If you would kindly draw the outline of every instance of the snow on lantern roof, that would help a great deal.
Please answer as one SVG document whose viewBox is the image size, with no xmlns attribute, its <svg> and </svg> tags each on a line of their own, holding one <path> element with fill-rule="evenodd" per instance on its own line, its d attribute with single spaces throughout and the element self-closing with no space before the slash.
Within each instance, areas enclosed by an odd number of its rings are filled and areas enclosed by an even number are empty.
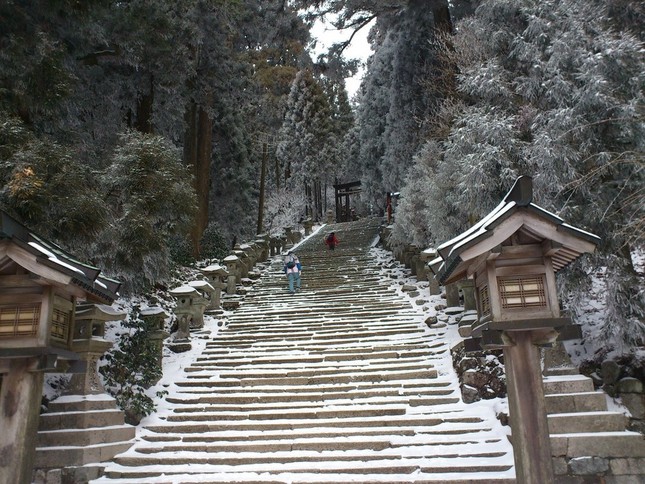
<svg viewBox="0 0 645 484">
<path fill-rule="evenodd" d="M 34 257 L 36 265 L 32 267 L 35 271 L 38 265 L 52 269 L 68 278 L 70 284 L 80 287 L 90 298 L 102 302 L 111 303 L 117 298 L 121 282 L 100 275 L 101 270 L 93 266 L 80 262 L 60 247 L 36 234 L 3 211 L 0 211 L 0 238 L 9 240 Z"/>
<path fill-rule="evenodd" d="M 222 266 L 218 264 L 214 264 L 206 267 L 201 270 L 205 274 L 222 274 L 227 273 L 227 269 Z"/>
<path fill-rule="evenodd" d="M 177 296 L 193 294 L 197 294 L 197 290 L 193 287 L 189 285 L 183 285 L 169 291 L 173 296 Z"/>
<path fill-rule="evenodd" d="M 541 243 L 548 239 L 562 245 L 562 250 L 556 250 L 552 256 L 554 270 L 558 271 L 572 262 L 585 252 L 592 252 L 601 239 L 595 235 L 567 224 L 558 216 L 532 203 L 532 178 L 527 176 L 521 176 L 516 181 L 501 203 L 492 211 L 472 227 L 456 237 L 440 245 L 437 249 L 440 257 L 428 263 L 441 284 L 449 283 L 467 277 L 466 270 L 472 260 L 509 240 L 511 236 L 519 232 L 524 240 L 534 243 Z"/>
<path fill-rule="evenodd" d="M 149 307 L 141 309 L 139 314 L 143 317 L 153 316 L 160 315 L 168 316 L 168 314 L 162 307 L 156 306 L 152 306 L 154 307 Z"/>
<path fill-rule="evenodd" d="M 197 289 L 203 290 L 207 292 L 215 292 L 215 290 L 212 285 L 208 282 L 204 280 L 196 280 L 188 282 L 188 285 Z"/>
</svg>

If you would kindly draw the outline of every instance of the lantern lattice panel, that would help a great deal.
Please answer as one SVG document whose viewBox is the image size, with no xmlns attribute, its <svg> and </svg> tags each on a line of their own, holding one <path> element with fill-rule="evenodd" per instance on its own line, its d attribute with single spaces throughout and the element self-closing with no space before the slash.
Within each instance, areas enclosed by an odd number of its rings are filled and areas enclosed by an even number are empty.
<svg viewBox="0 0 645 484">
<path fill-rule="evenodd" d="M 545 308 L 547 307 L 547 299 L 545 289 L 545 281 L 542 275 L 534 276 L 508 277 L 498 278 L 498 284 L 500 295 L 502 309 Z"/>
<path fill-rule="evenodd" d="M 40 303 L 36 304 L 4 305 L 0 306 L 0 339 L 19 337 L 28 337 L 35 336 L 38 330 L 40 315 Z"/>
<path fill-rule="evenodd" d="M 480 303 L 481 313 L 484 316 L 490 315 L 491 313 L 490 292 L 489 291 L 488 285 L 483 285 L 479 290 L 479 299 Z"/>
<path fill-rule="evenodd" d="M 66 342 L 69 336 L 70 330 L 70 324 L 71 320 L 70 313 L 67 311 L 61 310 L 57 308 L 54 308 L 52 316 L 51 337 Z"/>
</svg>

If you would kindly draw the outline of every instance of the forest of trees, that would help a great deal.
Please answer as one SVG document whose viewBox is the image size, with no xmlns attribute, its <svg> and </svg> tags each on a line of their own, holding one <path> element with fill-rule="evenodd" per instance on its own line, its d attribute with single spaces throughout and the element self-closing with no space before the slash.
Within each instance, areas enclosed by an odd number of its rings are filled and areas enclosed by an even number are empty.
<svg viewBox="0 0 645 484">
<path fill-rule="evenodd" d="M 169 277 L 173 262 L 212 255 L 213 241 L 222 246 L 253 237 L 258 231 L 277 233 L 304 217 L 322 217 L 332 184 L 361 180 L 362 194 L 355 207 L 360 215 L 383 213 L 386 192 L 400 192 L 393 243 L 433 246 L 464 230 L 496 205 L 519 175 L 533 176 L 536 202 L 573 224 L 603 237 L 597 254 L 570 268 L 560 281 L 574 313 L 590 282 L 589 274 L 604 267 L 608 285 L 605 333 L 627 348 L 644 340 L 645 288 L 632 256 L 643 249 L 643 172 L 645 57 L 645 6 L 636 0 L 187 0 L 17 0 L 0 3 L 0 206 L 36 231 L 123 281 L 126 292 L 138 292 Z M 343 42 L 312 59 L 311 25 L 319 18 L 349 32 L 368 28 L 372 51 L 359 92 L 350 100 L 343 80 L 356 71 L 356 61 L 343 58 Z M 265 210 L 258 228 L 259 205 Z M 265 173 L 263 198 L 259 186 Z"/>
</svg>

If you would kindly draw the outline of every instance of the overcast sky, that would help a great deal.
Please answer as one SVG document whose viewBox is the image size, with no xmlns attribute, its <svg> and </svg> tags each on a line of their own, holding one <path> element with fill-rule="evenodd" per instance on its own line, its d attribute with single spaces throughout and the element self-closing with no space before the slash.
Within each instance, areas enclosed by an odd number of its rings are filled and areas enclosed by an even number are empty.
<svg viewBox="0 0 645 484">
<path fill-rule="evenodd" d="M 334 43 L 345 40 L 350 36 L 351 32 L 340 31 L 336 29 L 329 23 L 317 22 L 314 26 L 311 32 L 312 36 L 318 40 L 318 44 L 313 52 L 314 59 Z M 350 46 L 345 51 L 345 56 L 350 59 L 357 58 L 364 62 L 372 52 L 367 40 L 367 36 L 371 26 L 366 26 L 355 35 Z M 346 79 L 346 85 L 350 99 L 354 96 L 359 87 L 364 71 L 362 66 L 354 77 Z"/>
</svg>

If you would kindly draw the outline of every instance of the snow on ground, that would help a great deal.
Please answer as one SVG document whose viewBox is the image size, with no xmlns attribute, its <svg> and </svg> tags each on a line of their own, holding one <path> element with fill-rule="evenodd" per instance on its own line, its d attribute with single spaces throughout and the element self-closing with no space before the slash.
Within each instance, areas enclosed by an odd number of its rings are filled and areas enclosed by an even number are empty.
<svg viewBox="0 0 645 484">
<path fill-rule="evenodd" d="M 159 422 L 165 412 L 170 410 L 171 404 L 167 403 L 166 398 L 175 397 L 172 392 L 175 387 L 172 383 L 185 377 L 184 371 L 203 351 L 208 340 L 216 338 L 219 329 L 225 325 L 231 312 L 225 311 L 217 317 L 205 315 L 203 329 L 193 334 L 191 339 L 192 349 L 184 353 L 173 353 L 165 347 L 163 361 L 163 375 L 160 381 L 146 392 L 154 401 L 158 411 L 143 419 L 137 429 L 137 439 L 141 436 L 144 427 Z M 445 317 L 445 300 L 439 296 L 429 296 L 428 282 L 420 282 L 410 275 L 410 271 L 394 260 L 390 252 L 376 246 L 376 240 L 370 252 L 381 268 L 382 283 L 394 288 L 401 298 L 408 299 L 412 307 L 416 309 L 414 318 L 423 326 L 426 319 L 431 316 Z M 508 403 L 506 398 L 496 398 L 489 400 L 482 400 L 468 405 L 468 411 L 490 419 L 502 412 L 508 413 Z M 598 302 L 602 293 L 602 286 L 598 283 L 588 303 L 587 314 L 592 324 L 600 324 L 604 307 Z M 446 357 L 437 362 L 437 369 L 443 377 L 451 380 L 456 389 L 460 386 L 448 352 Z M 457 324 L 448 324 L 441 339 L 444 344 L 451 348 L 462 340 L 457 331 Z M 491 439 L 500 438 L 500 451 L 508 451 L 507 437 L 511 428 L 493 424 L 495 435 L 490 435 Z M 124 331 L 117 322 L 107 326 L 106 339 L 116 341 L 119 331 Z M 588 354 L 588 349 L 578 343 L 570 346 L 578 359 L 584 359 Z M 466 405 L 461 401 L 453 406 L 448 405 L 442 406 L 442 413 L 462 412 Z M 127 311 L 133 302 L 119 301 L 120 308 Z M 317 226 L 309 237 L 315 237 L 325 226 Z M 416 286 L 418 291 L 403 290 L 406 285 Z M 170 392 L 163 398 L 157 397 L 158 392 Z M 198 476 L 191 476 L 190 482 L 200 482 Z M 613 402 L 612 408 L 621 408 L 619 402 Z M 57 392 L 50 389 L 49 396 L 53 396 Z M 296 356 L 298 352 L 294 350 L 292 355 Z M 212 480 L 212 473 L 207 479 Z M 386 476 L 390 479 L 395 476 Z M 317 479 L 322 479 L 318 474 Z"/>
<path fill-rule="evenodd" d="M 430 316 L 439 316 L 446 301 L 439 296 L 429 296 L 428 282 L 418 282 L 415 278 L 410 276 L 410 271 L 394 260 L 390 252 L 374 246 L 371 253 L 381 268 L 382 283 L 395 289 L 401 298 L 409 300 L 412 307 L 416 309 L 413 319 L 427 331 L 422 340 L 430 344 L 443 344 L 450 348 L 462 339 L 457 332 L 457 324 L 449 324 L 445 329 L 445 336 L 441 336 L 437 330 L 431 330 L 425 326 L 425 320 Z M 166 398 L 172 400 L 173 382 L 185 378 L 184 370 L 200 355 L 209 339 L 216 338 L 219 330 L 226 322 L 230 313 L 225 311 L 223 315 L 217 317 L 205 316 L 203 330 L 191 335 L 192 348 L 190 352 L 175 354 L 165 349 L 163 363 L 163 377 L 156 385 L 148 390 L 147 394 L 156 402 L 157 412 L 143 419 L 137 430 L 137 438 L 141 438 L 145 426 L 163 422 L 166 412 L 172 411 L 172 404 L 167 403 Z M 497 398 L 490 400 L 483 400 L 466 406 L 462 401 L 454 404 L 441 405 L 437 409 L 423 406 L 412 408 L 412 412 L 436 412 L 444 416 L 452 413 L 459 414 L 466 408 L 469 415 L 478 415 L 492 427 L 494 431 L 486 432 L 486 438 L 491 442 L 499 439 L 498 449 L 502 454 L 510 452 L 510 445 L 507 438 L 511 428 L 500 426 L 495 417 L 501 412 L 508 413 L 508 405 L 506 399 Z M 459 384 L 449 351 L 436 361 L 436 369 L 458 392 Z M 440 465 L 443 458 L 439 455 L 433 456 L 411 455 L 407 457 L 415 461 L 419 460 L 420 465 Z M 448 421 L 441 424 L 442 428 L 448 430 L 457 430 L 463 427 L 464 423 L 452 423 Z M 334 475 L 312 474 L 312 478 L 319 482 L 329 477 L 329 482 L 334 482 Z M 282 464 L 275 464 L 275 470 L 282 472 L 281 479 L 291 471 Z M 182 476 L 183 482 L 200 482 L 199 475 Z M 514 472 L 512 468 L 508 471 L 500 473 L 499 477 L 514 477 Z M 482 464 L 491 465 L 491 457 L 474 458 L 473 462 L 480 458 Z M 438 481 L 451 478 L 450 474 L 438 473 L 436 477 Z M 405 285 L 415 285 L 419 291 L 403 290 Z M 409 341 L 410 337 L 403 335 L 398 335 L 391 338 Z M 160 391 L 171 392 L 160 400 L 156 395 Z M 384 475 L 383 479 L 387 481 L 396 480 L 394 475 Z M 317 227 L 309 237 L 316 237 L 322 227 Z M 290 353 L 286 351 L 285 355 L 298 356 L 299 351 L 295 349 Z M 255 470 L 249 467 L 249 479 L 253 480 Z M 212 481 L 214 474 L 210 473 L 202 479 Z M 482 478 L 475 473 L 467 477 L 477 480 Z M 374 461 L 366 460 L 365 467 L 374 466 Z M 204 472 L 213 471 L 212 466 L 205 465 Z M 431 435 L 427 437 L 435 441 L 442 436 Z M 230 431 L 232 435 L 246 433 L 243 431 Z M 452 459 L 446 458 L 445 464 L 451 465 Z M 199 466 L 191 465 L 191 474 Z M 464 473 L 453 476 L 465 479 Z M 261 469 L 265 471 L 271 466 L 263 465 Z M 410 476 L 399 476 L 402 481 Z M 411 317 L 405 314 L 406 320 Z M 310 434 L 316 432 L 310 429 Z M 366 345 L 373 344 L 367 341 Z"/>
</svg>

